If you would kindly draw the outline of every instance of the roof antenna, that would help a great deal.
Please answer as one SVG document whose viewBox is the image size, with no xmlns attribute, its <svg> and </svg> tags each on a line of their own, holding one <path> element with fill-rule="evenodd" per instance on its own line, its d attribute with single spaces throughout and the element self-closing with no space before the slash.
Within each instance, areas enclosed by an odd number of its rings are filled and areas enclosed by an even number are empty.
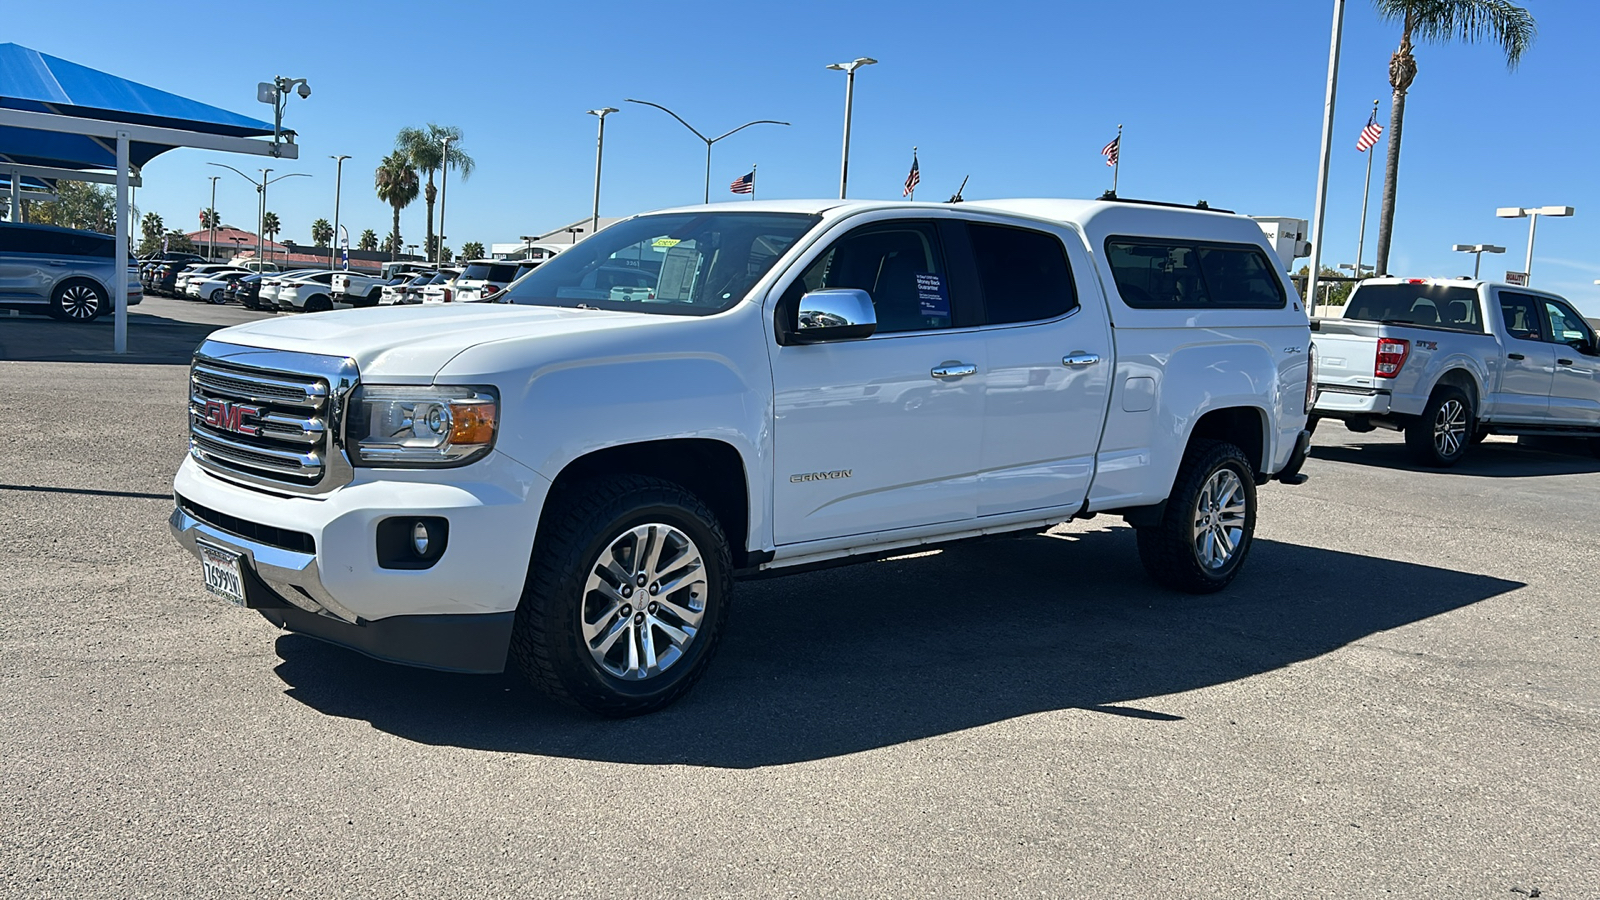
<svg viewBox="0 0 1600 900">
<path fill-rule="evenodd" d="M 965 176 L 957 192 L 945 202 L 950 203 L 960 203 L 965 201 L 962 195 L 965 186 L 971 174 Z"/>
</svg>

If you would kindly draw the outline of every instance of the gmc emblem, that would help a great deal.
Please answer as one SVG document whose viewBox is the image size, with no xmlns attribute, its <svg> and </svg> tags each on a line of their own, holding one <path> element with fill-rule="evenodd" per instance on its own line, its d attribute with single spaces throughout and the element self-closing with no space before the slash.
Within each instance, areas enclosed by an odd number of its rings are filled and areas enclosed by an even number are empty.
<svg viewBox="0 0 1600 900">
<path fill-rule="evenodd" d="M 217 429 L 248 436 L 260 436 L 260 427 L 252 422 L 264 412 L 262 407 L 246 404 L 211 399 L 206 402 L 204 418 L 206 424 Z"/>
</svg>

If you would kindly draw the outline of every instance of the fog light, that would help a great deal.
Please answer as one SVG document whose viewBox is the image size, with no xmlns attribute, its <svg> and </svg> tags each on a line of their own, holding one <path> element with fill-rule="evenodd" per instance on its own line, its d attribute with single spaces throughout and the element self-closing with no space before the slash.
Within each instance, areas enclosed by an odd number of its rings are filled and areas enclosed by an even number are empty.
<svg viewBox="0 0 1600 900">
<path fill-rule="evenodd" d="M 387 569 L 427 569 L 436 564 L 446 551 L 448 540 L 448 519 L 437 516 L 405 516 L 382 519 L 376 527 L 376 556 L 380 567 Z"/>
<path fill-rule="evenodd" d="M 420 559 L 428 556 L 429 544 L 428 528 L 421 520 L 414 524 L 412 532 L 412 542 L 415 553 Z"/>
</svg>

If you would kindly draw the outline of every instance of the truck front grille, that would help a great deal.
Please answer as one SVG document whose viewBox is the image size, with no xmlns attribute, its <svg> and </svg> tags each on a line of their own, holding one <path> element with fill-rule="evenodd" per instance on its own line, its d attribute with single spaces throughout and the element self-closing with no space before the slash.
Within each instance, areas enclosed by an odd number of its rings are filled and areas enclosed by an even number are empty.
<svg viewBox="0 0 1600 900">
<path fill-rule="evenodd" d="M 195 357 L 190 372 L 190 454 L 204 469 L 231 479 L 298 493 L 322 493 L 349 482 L 352 473 L 338 440 L 345 402 L 356 381 L 354 362 L 337 358 L 242 348 L 207 340 Z"/>
</svg>

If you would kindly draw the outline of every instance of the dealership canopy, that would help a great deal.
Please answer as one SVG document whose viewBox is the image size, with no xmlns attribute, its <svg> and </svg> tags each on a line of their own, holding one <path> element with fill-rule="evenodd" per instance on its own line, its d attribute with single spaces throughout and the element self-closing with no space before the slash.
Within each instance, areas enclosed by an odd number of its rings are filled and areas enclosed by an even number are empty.
<svg viewBox="0 0 1600 900">
<path fill-rule="evenodd" d="M 273 125 L 38 52 L 13 43 L 0 43 L 0 181 L 6 184 L 14 203 L 26 190 L 52 187 L 57 179 L 117 184 L 117 271 L 126 268 L 129 229 L 128 186 L 138 184 L 137 169 L 166 150 L 185 147 L 285 158 L 299 158 L 292 131 L 275 134 Z M 118 353 L 126 350 L 126 279 L 113 279 L 116 315 L 115 344 Z"/>
</svg>

